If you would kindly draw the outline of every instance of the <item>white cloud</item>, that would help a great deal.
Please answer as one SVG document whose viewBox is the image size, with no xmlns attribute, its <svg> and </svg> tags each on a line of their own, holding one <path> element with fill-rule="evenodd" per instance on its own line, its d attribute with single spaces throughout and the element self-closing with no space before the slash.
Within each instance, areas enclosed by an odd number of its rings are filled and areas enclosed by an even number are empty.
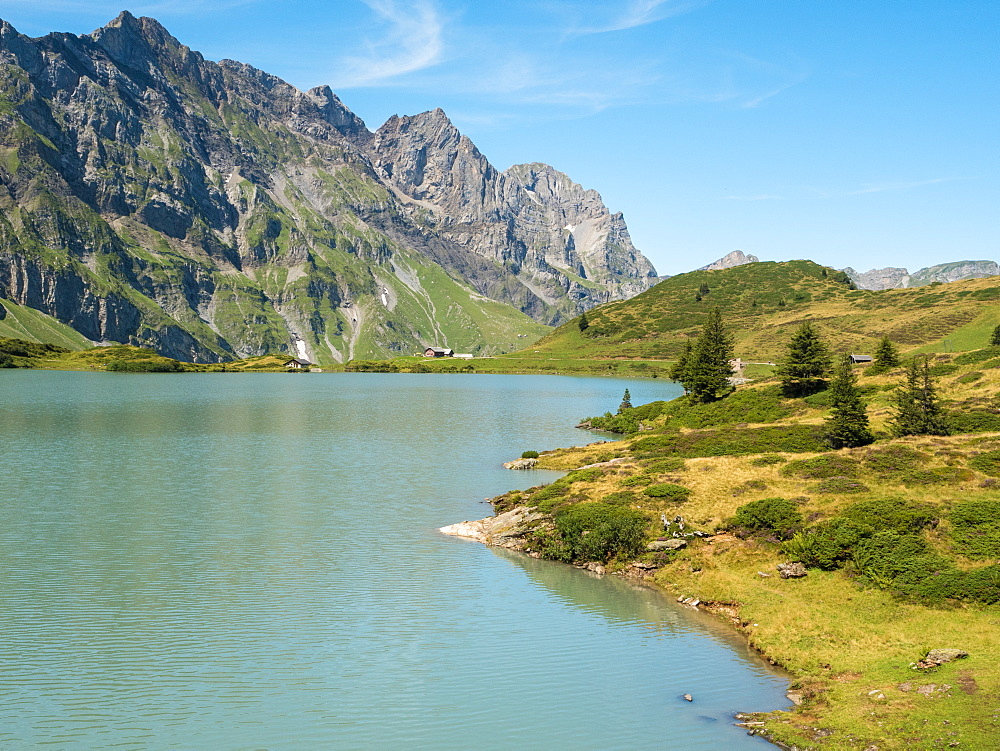
<svg viewBox="0 0 1000 751">
<path fill-rule="evenodd" d="M 443 22 L 435 6 L 427 0 L 412 2 L 400 2 L 396 0 L 363 0 L 386 28 L 383 37 L 375 41 L 368 41 L 366 54 L 346 57 L 342 60 L 343 69 L 334 83 L 335 88 L 388 85 L 394 79 L 438 64 L 443 58 Z"/>
<path fill-rule="evenodd" d="M 936 178 L 914 181 L 898 181 L 867 184 L 856 190 L 849 191 L 844 195 L 861 195 L 874 193 L 902 191 L 924 186 L 966 179 L 962 178 L 950 177 L 952 178 Z"/>
<path fill-rule="evenodd" d="M 692 11 L 707 4 L 713 0 L 631 0 L 616 14 L 604 23 L 593 25 L 582 25 L 569 29 L 568 36 L 576 36 L 621 31 L 643 26 Z"/>
</svg>

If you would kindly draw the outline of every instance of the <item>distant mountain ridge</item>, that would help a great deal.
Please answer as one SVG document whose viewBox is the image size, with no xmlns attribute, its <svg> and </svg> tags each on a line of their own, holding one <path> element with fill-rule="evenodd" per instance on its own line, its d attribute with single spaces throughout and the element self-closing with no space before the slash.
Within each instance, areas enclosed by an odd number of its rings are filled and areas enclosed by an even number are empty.
<svg viewBox="0 0 1000 751">
<path fill-rule="evenodd" d="M 325 86 L 305 92 L 248 65 L 232 61 L 209 62 L 173 38 L 157 21 L 125 13 L 88 36 L 56 33 L 32 40 L 0 20 L 0 298 L 47 313 L 89 338 L 147 345 L 173 357 L 201 361 L 286 351 L 320 362 L 396 355 L 434 344 L 483 353 L 507 348 L 597 304 L 634 295 L 655 282 L 655 269 L 633 246 L 622 216 L 608 211 L 599 197 L 545 164 L 521 165 L 499 173 L 440 110 L 409 117 L 393 117 L 374 134 Z"/>
<path fill-rule="evenodd" d="M 959 261 L 940 264 L 921 269 L 911 274 L 905 268 L 891 267 L 860 272 L 848 267 L 843 270 L 859 288 L 870 290 L 899 289 L 924 286 L 936 282 L 944 283 L 1000 275 L 1000 267 L 995 261 L 981 260 L 979 261 Z"/>
</svg>

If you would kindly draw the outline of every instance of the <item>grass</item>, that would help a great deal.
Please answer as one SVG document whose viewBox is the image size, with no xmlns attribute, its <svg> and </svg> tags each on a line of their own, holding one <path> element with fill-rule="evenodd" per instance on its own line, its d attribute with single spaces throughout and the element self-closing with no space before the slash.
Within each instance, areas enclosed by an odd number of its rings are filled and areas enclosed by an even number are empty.
<svg viewBox="0 0 1000 751">
<path fill-rule="evenodd" d="M 801 749 L 928 748 L 994 749 L 1000 723 L 1000 605 L 990 604 L 998 589 L 947 590 L 941 582 L 973 581 L 1000 557 L 1000 431 L 890 439 L 886 433 L 891 393 L 903 370 L 863 377 L 872 425 L 880 439 L 871 446 L 830 452 L 822 444 L 782 446 L 774 436 L 817 435 L 829 408 L 827 399 L 774 399 L 768 382 L 741 387 L 734 396 L 713 405 L 691 405 L 679 399 L 655 410 L 645 430 L 618 442 L 541 452 L 538 467 L 564 470 L 621 457 L 627 461 L 568 475 L 550 486 L 517 492 L 515 504 L 534 505 L 555 512 L 592 503 L 631 509 L 646 515 L 648 539 L 663 534 L 660 519 L 682 515 L 688 528 L 715 534 L 676 553 L 647 553 L 640 556 L 658 567 L 654 581 L 677 595 L 697 597 L 744 632 L 752 645 L 793 674 L 793 689 L 805 698 L 799 707 L 758 717 L 770 738 Z M 999 411 L 1000 369 L 982 367 L 998 354 L 988 349 L 963 355 L 940 354 L 934 362 L 955 367 L 936 382 L 947 409 L 962 415 Z M 803 533 L 849 522 L 862 535 L 847 543 L 846 555 L 802 579 L 781 580 L 775 564 L 793 559 Z M 947 647 L 968 650 L 970 658 L 925 671 L 910 667 L 931 649 Z M 885 559 L 873 558 L 870 543 L 882 534 L 901 535 Z M 724 405 L 759 404 L 758 423 L 736 423 L 738 408 Z M 938 582 L 933 571 L 907 579 L 910 562 L 940 568 L 945 578 Z M 611 557 L 610 569 L 628 562 Z M 856 556 L 868 543 L 868 559 Z"/>
<path fill-rule="evenodd" d="M 7 300 L 0 300 L 0 312 L 6 313 L 0 320 L 0 337 L 43 343 L 48 343 L 69 349 L 79 350 L 92 346 L 92 342 L 67 325 L 46 314 L 32 308 L 21 306 Z"/>
</svg>

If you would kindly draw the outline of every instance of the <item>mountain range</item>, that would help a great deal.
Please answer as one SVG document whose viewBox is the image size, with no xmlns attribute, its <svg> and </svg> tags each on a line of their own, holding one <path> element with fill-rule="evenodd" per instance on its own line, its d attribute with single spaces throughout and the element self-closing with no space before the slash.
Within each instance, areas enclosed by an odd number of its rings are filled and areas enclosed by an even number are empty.
<svg viewBox="0 0 1000 751">
<path fill-rule="evenodd" d="M 633 245 L 622 215 L 610 213 L 599 196 L 546 164 L 525 164 L 498 171 L 440 110 L 391 119 L 374 133 L 325 86 L 304 91 L 239 61 L 210 62 L 172 37 L 156 20 L 124 14 L 87 36 L 58 33 L 31 39 L 0 20 L 0 300 L 44 312 L 91 340 L 135 343 L 190 361 L 214 361 L 284 351 L 319 362 L 398 355 L 433 344 L 482 354 L 512 348 L 601 303 L 629 298 L 656 283 L 656 271 Z"/>
</svg>

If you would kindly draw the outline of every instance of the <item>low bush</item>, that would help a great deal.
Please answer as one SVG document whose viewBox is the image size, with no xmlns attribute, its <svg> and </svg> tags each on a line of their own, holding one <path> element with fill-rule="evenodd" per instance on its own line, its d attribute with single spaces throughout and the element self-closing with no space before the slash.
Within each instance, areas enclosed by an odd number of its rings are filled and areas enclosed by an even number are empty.
<svg viewBox="0 0 1000 751">
<path fill-rule="evenodd" d="M 985 362 L 994 358 L 1000 357 L 1000 347 L 989 347 L 964 353 L 955 357 L 953 361 L 956 365 L 967 365 Z"/>
<path fill-rule="evenodd" d="M 684 433 L 669 433 L 641 438 L 633 444 L 633 454 L 639 459 L 660 457 L 665 454 L 686 457 L 699 457 L 733 455 L 760 454 L 771 450 L 793 453 L 818 452 L 828 448 L 823 440 L 822 426 L 800 425 L 786 426 L 772 426 L 757 428 L 730 428 L 715 430 L 697 430 Z"/>
<path fill-rule="evenodd" d="M 781 475 L 793 476 L 805 479 L 821 479 L 837 477 L 857 477 L 861 468 L 857 461 L 846 456 L 835 454 L 823 454 L 812 458 L 793 461 L 789 463 L 780 470 Z"/>
<path fill-rule="evenodd" d="M 971 409 L 960 411 L 954 411 L 948 414 L 948 424 L 953 434 L 992 432 L 1000 432 L 1000 411 L 987 409 Z"/>
<path fill-rule="evenodd" d="M 901 534 L 915 534 L 937 522 L 937 512 L 933 507 L 902 499 L 884 498 L 856 502 L 841 512 L 840 516 L 853 521 L 859 525 L 869 526 L 875 529 L 891 530 Z"/>
<path fill-rule="evenodd" d="M 765 454 L 751 460 L 750 463 L 753 466 L 760 467 L 771 466 L 787 462 L 787 458 L 777 454 Z"/>
<path fill-rule="evenodd" d="M 738 507 L 729 525 L 755 532 L 768 532 L 776 534 L 780 538 L 786 539 L 792 536 L 803 523 L 803 518 L 794 501 L 779 497 L 771 497 L 751 502 Z"/>
<path fill-rule="evenodd" d="M 139 359 L 135 360 L 127 360 L 114 358 L 107 361 L 105 369 L 112 372 L 153 373 L 167 373 L 180 372 L 184 369 L 178 361 L 166 359 L 158 360 Z"/>
<path fill-rule="evenodd" d="M 852 494 L 869 492 L 870 488 L 854 478 L 838 476 L 827 478 L 819 482 L 815 488 L 816 492 L 824 494 Z"/>
<path fill-rule="evenodd" d="M 765 490 L 769 487 L 765 481 L 758 479 L 751 479 L 734 487 L 732 492 L 733 496 L 738 496 L 753 491 L 761 491 Z"/>
<path fill-rule="evenodd" d="M 859 523 L 853 520 L 839 517 L 824 522 L 797 534 L 782 546 L 782 552 L 791 558 L 807 565 L 829 570 L 838 568 L 851 558 L 854 549 L 860 541 L 874 533 L 874 528 L 869 525 Z"/>
<path fill-rule="evenodd" d="M 664 473 L 679 471 L 685 469 L 685 459 L 678 457 L 673 457 L 664 459 L 642 462 L 643 466 L 646 471 L 651 474 Z"/>
<path fill-rule="evenodd" d="M 606 562 L 613 558 L 629 559 L 645 550 L 648 520 L 642 512 L 621 506 L 604 503 L 581 503 L 558 510 L 555 515 L 555 523 L 560 539 L 564 560 L 597 560 Z"/>
<path fill-rule="evenodd" d="M 971 480 L 974 476 L 970 470 L 964 468 L 951 466 L 946 466 L 920 470 L 916 470 L 906 475 L 902 479 L 904 485 L 922 485 L 955 484 Z"/>
<path fill-rule="evenodd" d="M 631 491 L 617 491 L 608 494 L 600 498 L 601 502 L 616 505 L 631 505 L 638 502 L 639 498 L 635 492 Z"/>
<path fill-rule="evenodd" d="M 654 478 L 648 475 L 635 475 L 624 479 L 619 483 L 625 487 L 630 487 L 645 486 L 649 485 L 653 482 Z"/>
<path fill-rule="evenodd" d="M 980 371 L 975 371 L 962 375 L 955 379 L 955 383 L 968 384 L 973 383 L 982 379 L 984 374 Z"/>
<path fill-rule="evenodd" d="M 1000 558 L 1000 500 L 980 499 L 961 502 L 956 505 L 948 516 L 952 528 L 951 535 L 956 551 L 969 558 L 978 560 Z"/>
<path fill-rule="evenodd" d="M 969 460 L 969 466 L 983 473 L 993 477 L 1000 477 L 1000 450 L 991 450 L 976 455 Z"/>
<path fill-rule="evenodd" d="M 891 445 L 884 448 L 872 449 L 865 455 L 864 462 L 866 469 L 880 475 L 891 475 L 899 473 L 907 473 L 914 470 L 929 459 L 928 455 L 904 445 Z"/>
<path fill-rule="evenodd" d="M 535 451 L 523 451 L 520 458 L 524 459 L 539 458 L 539 452 Z"/>
<path fill-rule="evenodd" d="M 672 483 L 650 484 L 642 491 L 644 495 L 653 498 L 665 499 L 674 502 L 681 502 L 686 501 L 692 491 L 685 487 Z"/>
</svg>

